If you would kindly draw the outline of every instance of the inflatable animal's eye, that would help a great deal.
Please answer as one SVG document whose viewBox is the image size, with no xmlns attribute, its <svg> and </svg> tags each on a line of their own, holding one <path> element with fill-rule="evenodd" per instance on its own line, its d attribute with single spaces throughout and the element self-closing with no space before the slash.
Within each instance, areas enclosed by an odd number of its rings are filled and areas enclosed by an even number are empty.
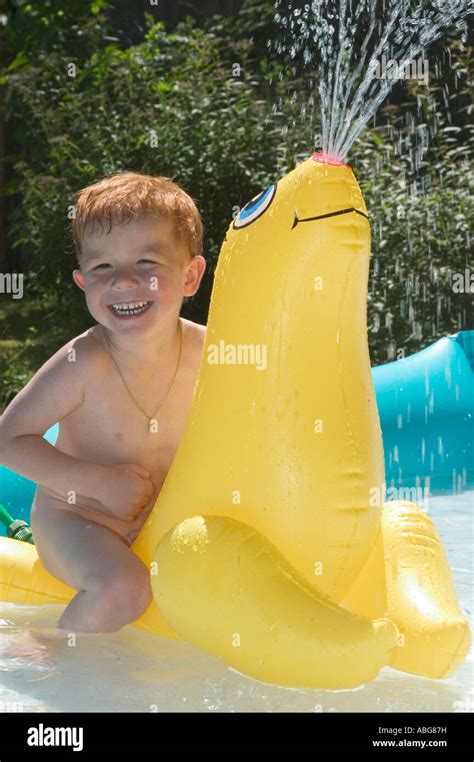
<svg viewBox="0 0 474 762">
<path fill-rule="evenodd" d="M 246 226 L 252 223 L 266 211 L 275 197 L 277 183 L 272 184 L 265 190 L 256 196 L 243 207 L 235 219 L 233 226 L 235 230 Z"/>
</svg>

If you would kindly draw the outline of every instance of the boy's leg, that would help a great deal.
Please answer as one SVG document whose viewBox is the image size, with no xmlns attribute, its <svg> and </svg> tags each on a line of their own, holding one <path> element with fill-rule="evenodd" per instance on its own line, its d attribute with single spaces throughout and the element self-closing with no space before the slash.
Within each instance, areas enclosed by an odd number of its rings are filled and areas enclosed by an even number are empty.
<svg viewBox="0 0 474 762">
<path fill-rule="evenodd" d="M 142 562 L 116 533 L 106 527 L 86 519 L 69 511 L 47 506 L 43 503 L 40 509 L 33 507 L 30 522 L 39 558 L 49 572 L 78 591 L 63 613 L 58 623 L 58 628 L 72 632 L 108 632 L 118 630 L 125 625 L 134 621 L 145 611 L 152 599 L 149 571 Z"/>
</svg>

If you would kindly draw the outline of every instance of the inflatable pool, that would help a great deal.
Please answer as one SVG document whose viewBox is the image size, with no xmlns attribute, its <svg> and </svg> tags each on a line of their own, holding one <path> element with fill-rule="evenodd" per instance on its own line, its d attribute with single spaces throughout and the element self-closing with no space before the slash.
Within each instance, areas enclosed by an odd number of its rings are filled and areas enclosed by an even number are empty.
<svg viewBox="0 0 474 762">
<path fill-rule="evenodd" d="M 416 503 L 404 500 L 384 501 L 384 451 L 368 351 L 366 315 L 370 236 L 367 208 L 350 167 L 317 153 L 247 204 L 229 226 L 216 269 L 205 344 L 189 417 L 174 460 L 154 508 L 132 548 L 150 569 L 154 600 L 134 625 L 156 635 L 186 640 L 246 675 L 282 686 L 334 689 L 352 688 L 374 679 L 383 666 L 433 678 L 447 677 L 460 666 L 470 646 L 470 630 L 461 612 L 442 544 L 432 520 Z M 0 599 L 33 605 L 69 602 L 76 592 L 45 570 L 33 545 L 0 537 Z M 267 359 L 263 371 L 252 362 L 252 347 Z M 395 401 L 402 415 L 407 401 L 400 394 Z M 405 478 L 398 454 L 397 478 Z"/>
<path fill-rule="evenodd" d="M 387 488 L 419 487 L 422 494 L 447 489 L 452 492 L 460 492 L 472 485 L 474 478 L 474 331 L 461 331 L 455 334 L 445 337 L 409 357 L 374 368 L 372 372 L 383 437 Z"/>
</svg>

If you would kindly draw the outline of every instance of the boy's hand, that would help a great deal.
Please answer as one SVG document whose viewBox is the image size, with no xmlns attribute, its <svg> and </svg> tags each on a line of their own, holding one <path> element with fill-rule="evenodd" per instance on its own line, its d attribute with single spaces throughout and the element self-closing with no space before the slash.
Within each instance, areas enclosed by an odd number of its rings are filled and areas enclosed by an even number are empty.
<svg viewBox="0 0 474 762">
<path fill-rule="evenodd" d="M 97 498 L 108 511 L 118 518 L 125 521 L 133 521 L 140 513 L 154 492 L 154 486 L 150 479 L 150 471 L 135 464 L 120 464 L 111 466 L 104 466 L 103 477 L 98 485 Z"/>
</svg>

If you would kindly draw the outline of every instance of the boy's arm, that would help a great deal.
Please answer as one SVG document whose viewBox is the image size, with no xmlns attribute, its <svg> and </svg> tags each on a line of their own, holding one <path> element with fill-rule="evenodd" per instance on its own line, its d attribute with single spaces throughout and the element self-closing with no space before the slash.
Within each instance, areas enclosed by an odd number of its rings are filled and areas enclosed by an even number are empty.
<svg viewBox="0 0 474 762">
<path fill-rule="evenodd" d="M 0 463 L 15 471 L 21 475 L 47 487 L 66 492 L 72 491 L 87 497 L 94 497 L 105 467 L 69 456 L 48 443 L 42 436 L 50 426 L 63 419 L 83 403 L 88 364 L 86 360 L 89 349 L 87 339 L 81 336 L 65 345 L 45 363 L 8 406 L 0 418 Z"/>
</svg>

